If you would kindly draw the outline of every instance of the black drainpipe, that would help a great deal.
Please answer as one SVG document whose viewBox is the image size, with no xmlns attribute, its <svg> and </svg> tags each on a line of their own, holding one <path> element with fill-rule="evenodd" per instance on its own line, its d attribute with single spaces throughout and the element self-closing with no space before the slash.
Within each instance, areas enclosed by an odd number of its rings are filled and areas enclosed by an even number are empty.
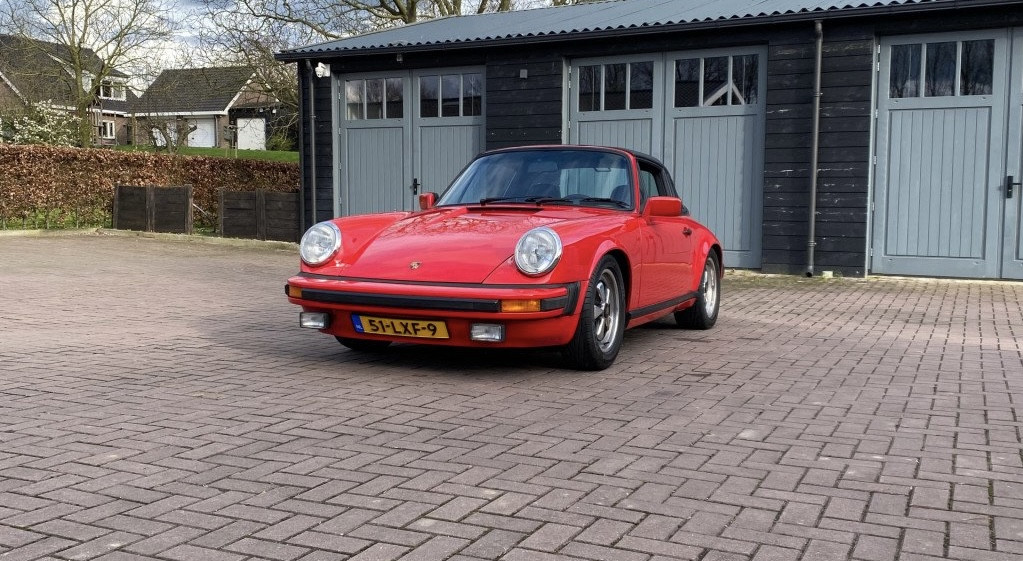
<svg viewBox="0 0 1023 561">
<path fill-rule="evenodd" d="M 299 214 L 299 236 L 303 235 L 306 230 L 305 203 L 305 195 L 307 184 L 307 179 L 304 173 L 300 173 Z M 298 121 L 298 134 L 299 150 L 305 137 L 305 125 L 304 121 L 301 117 L 304 111 L 305 105 L 305 99 L 300 95 L 298 102 L 298 112 L 300 117 Z M 299 87 L 301 85 L 302 67 L 296 63 L 298 74 Z M 299 89 L 301 93 L 301 86 Z"/>
<path fill-rule="evenodd" d="M 317 189 L 316 166 L 316 125 L 314 81 L 314 71 L 310 60 L 306 58 L 307 83 L 309 114 L 308 112 L 309 146 L 310 146 L 309 155 L 310 164 L 309 169 L 309 183 L 311 194 L 311 202 L 312 224 L 317 223 Z"/>
<path fill-rule="evenodd" d="M 807 245 L 808 253 L 806 276 L 811 278 L 814 274 L 814 266 L 816 239 L 816 210 L 818 183 L 820 116 L 820 101 L 822 96 L 821 85 L 823 37 L 822 20 L 815 20 L 814 23 L 816 43 L 815 48 L 815 66 L 813 99 L 812 126 L 811 181 L 809 207 L 809 229 Z"/>
</svg>

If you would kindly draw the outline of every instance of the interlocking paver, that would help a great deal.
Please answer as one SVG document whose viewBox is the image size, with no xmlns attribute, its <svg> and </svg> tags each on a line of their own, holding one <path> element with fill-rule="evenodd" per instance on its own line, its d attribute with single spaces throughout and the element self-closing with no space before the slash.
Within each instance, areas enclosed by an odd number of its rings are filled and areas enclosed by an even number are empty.
<svg viewBox="0 0 1023 561">
<path fill-rule="evenodd" d="M 297 266 L 295 252 L 250 244 L 240 247 L 121 236 L 88 235 L 33 238 L 0 236 L 0 558 L 27 560 L 93 558 L 105 561 L 170 560 L 392 561 L 791 560 L 1009 560 L 1023 555 L 1023 468 L 1018 421 L 1023 401 L 1023 283 L 904 279 L 805 279 L 728 273 L 719 325 L 708 332 L 678 331 L 665 321 L 629 332 L 618 362 L 603 373 L 567 371 L 553 353 L 456 351 L 400 344 L 377 356 L 348 352 L 326 337 L 300 330 L 280 288 Z"/>
</svg>

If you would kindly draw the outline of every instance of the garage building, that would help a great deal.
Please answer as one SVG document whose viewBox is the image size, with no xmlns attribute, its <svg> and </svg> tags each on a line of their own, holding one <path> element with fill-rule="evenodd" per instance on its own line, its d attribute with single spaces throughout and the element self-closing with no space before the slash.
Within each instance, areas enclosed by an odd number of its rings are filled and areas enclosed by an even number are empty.
<svg viewBox="0 0 1023 561">
<path fill-rule="evenodd" d="M 277 58 L 299 64 L 302 105 L 302 152 L 305 225 L 336 216 L 415 207 L 416 192 L 442 191 L 463 165 L 479 151 L 513 145 L 575 143 L 623 146 L 655 155 L 670 168 L 687 207 L 723 239 L 726 266 L 787 273 L 888 274 L 1023 279 L 1023 228 L 1020 209 L 1023 117 L 1023 0 L 888 0 L 842 3 L 806 0 L 625 0 L 511 12 L 444 18 L 287 51 Z"/>
</svg>

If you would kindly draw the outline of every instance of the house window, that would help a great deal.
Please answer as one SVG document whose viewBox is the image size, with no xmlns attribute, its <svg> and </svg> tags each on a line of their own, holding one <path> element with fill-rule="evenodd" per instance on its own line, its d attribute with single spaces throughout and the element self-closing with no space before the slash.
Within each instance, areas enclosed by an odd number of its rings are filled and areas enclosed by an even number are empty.
<svg viewBox="0 0 1023 561">
<path fill-rule="evenodd" d="M 113 82 L 108 80 L 104 80 L 100 84 L 98 91 L 98 98 L 105 99 L 118 100 L 122 101 L 126 99 L 126 92 L 124 84 Z"/>
<path fill-rule="evenodd" d="M 403 80 L 399 78 L 380 78 L 374 79 L 345 80 L 346 115 L 348 120 L 366 120 L 403 118 Z"/>
<path fill-rule="evenodd" d="M 114 121 L 105 120 L 101 122 L 100 130 L 100 134 L 101 138 L 106 139 L 114 139 L 116 135 L 116 125 Z"/>
<path fill-rule="evenodd" d="M 580 112 L 636 109 L 650 109 L 653 105 L 653 61 L 643 61 L 641 62 L 600 64 L 579 67 L 579 83 L 578 106 Z"/>
<path fill-rule="evenodd" d="M 936 97 L 990 95 L 993 90 L 994 40 L 971 40 L 967 41 L 950 41 L 896 45 L 892 46 L 890 55 L 889 98 Z"/>
<path fill-rule="evenodd" d="M 675 61 L 674 104 L 675 108 L 696 107 L 753 105 L 758 102 L 759 56 L 754 53 L 745 55 L 721 56 L 681 59 Z"/>
<path fill-rule="evenodd" d="M 419 117 L 443 117 L 476 116 L 482 115 L 482 75 L 478 73 L 451 73 L 453 74 L 422 76 L 419 79 Z"/>
</svg>

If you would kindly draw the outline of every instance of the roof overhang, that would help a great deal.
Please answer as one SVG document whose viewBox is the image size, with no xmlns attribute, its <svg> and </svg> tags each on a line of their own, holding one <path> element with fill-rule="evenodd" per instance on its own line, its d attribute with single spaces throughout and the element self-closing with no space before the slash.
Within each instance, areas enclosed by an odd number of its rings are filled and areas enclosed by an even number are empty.
<svg viewBox="0 0 1023 561">
<path fill-rule="evenodd" d="M 476 39 L 444 40 L 429 42 L 353 48 L 327 48 L 334 41 L 320 44 L 326 46 L 320 50 L 314 45 L 286 51 L 275 54 L 275 59 L 282 62 L 290 62 L 345 57 L 357 57 L 457 49 L 473 49 L 581 41 L 612 37 L 633 37 L 665 33 L 774 25 L 780 24 L 928 12 L 1007 6 L 1006 0 L 933 0 L 921 2 L 890 4 L 873 4 L 850 7 L 742 17 L 733 17 L 687 22 L 614 27 L 588 30 L 566 31 Z M 565 8 L 546 8 L 552 10 Z"/>
</svg>

